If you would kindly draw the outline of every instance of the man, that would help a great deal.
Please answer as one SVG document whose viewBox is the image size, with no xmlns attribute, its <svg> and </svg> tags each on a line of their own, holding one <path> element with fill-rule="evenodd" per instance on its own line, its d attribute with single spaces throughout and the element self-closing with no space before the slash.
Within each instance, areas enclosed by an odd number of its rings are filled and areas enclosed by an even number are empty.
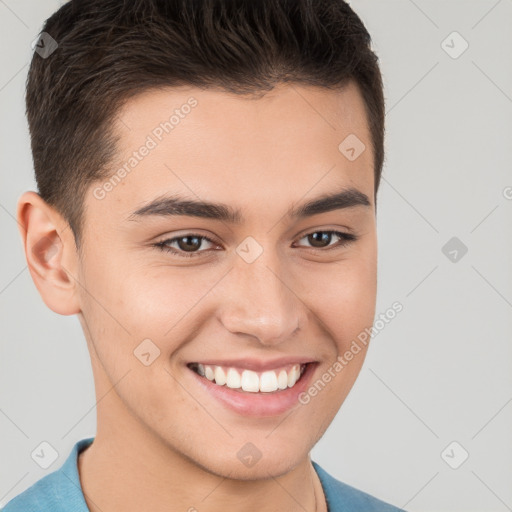
<svg viewBox="0 0 512 512">
<path fill-rule="evenodd" d="M 25 192 L 18 201 L 18 219 L 31 276 L 46 305 L 61 315 L 78 315 L 89 348 L 97 398 L 97 434 L 76 444 L 64 465 L 9 502 L 4 511 L 168 511 L 181 510 L 392 511 L 396 508 L 333 478 L 308 456 L 331 423 L 358 376 L 367 350 L 367 341 L 348 360 L 344 355 L 374 322 L 377 275 L 376 198 L 384 156 L 384 103 L 380 71 L 365 27 L 349 6 L 340 0 L 204 1 L 153 0 L 68 2 L 46 21 L 41 40 L 48 54 L 33 56 L 27 86 L 27 107 L 38 192 Z"/>
</svg>

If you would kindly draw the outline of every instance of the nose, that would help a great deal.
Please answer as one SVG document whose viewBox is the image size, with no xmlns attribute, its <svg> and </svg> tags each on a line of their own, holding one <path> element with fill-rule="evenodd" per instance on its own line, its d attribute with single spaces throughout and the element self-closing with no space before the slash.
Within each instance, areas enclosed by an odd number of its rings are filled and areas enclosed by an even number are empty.
<svg viewBox="0 0 512 512">
<path fill-rule="evenodd" d="M 224 285 L 222 293 L 222 303 L 219 309 L 219 318 L 224 327 L 233 334 L 256 337 L 262 345 L 276 345 L 288 339 L 305 326 L 307 315 L 307 308 L 293 289 L 293 284 L 288 273 L 281 272 L 278 264 L 272 259 L 272 266 L 270 260 L 262 255 L 256 261 L 249 263 L 239 259 L 232 270 L 228 275 L 228 280 Z"/>
</svg>

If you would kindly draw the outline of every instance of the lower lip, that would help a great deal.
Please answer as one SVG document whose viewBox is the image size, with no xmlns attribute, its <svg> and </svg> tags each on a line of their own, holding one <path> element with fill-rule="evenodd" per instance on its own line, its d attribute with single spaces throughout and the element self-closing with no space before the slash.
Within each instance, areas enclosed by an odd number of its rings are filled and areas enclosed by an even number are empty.
<svg viewBox="0 0 512 512">
<path fill-rule="evenodd" d="M 189 368 L 187 368 L 193 375 L 200 386 L 221 403 L 228 408 L 244 416 L 256 417 L 275 416 L 283 413 L 300 403 L 299 400 L 299 395 L 304 392 L 307 388 L 318 363 L 308 363 L 301 377 L 293 387 L 269 393 L 261 392 L 256 393 L 239 391 L 223 386 L 218 385 L 201 376 Z"/>
</svg>

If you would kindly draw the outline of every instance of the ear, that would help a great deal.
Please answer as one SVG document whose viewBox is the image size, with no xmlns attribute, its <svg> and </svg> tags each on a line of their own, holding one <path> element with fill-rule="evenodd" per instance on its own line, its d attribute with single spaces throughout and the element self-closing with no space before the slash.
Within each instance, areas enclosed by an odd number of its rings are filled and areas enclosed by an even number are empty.
<svg viewBox="0 0 512 512">
<path fill-rule="evenodd" d="M 80 312 L 77 289 L 78 284 L 76 277 L 79 259 L 75 245 L 74 235 L 68 224 L 57 211 L 42 199 L 40 195 L 32 191 L 27 191 L 20 196 L 17 206 L 17 217 L 19 229 L 24 247 L 27 265 L 35 285 L 46 305 L 55 312 L 64 315 L 76 314 Z"/>
</svg>

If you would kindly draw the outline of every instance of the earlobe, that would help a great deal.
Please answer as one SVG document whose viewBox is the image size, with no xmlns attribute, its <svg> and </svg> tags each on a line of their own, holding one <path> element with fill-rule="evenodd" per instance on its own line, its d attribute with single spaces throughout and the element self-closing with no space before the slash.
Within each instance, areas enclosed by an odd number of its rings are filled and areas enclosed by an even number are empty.
<svg viewBox="0 0 512 512">
<path fill-rule="evenodd" d="M 78 300 L 76 280 L 73 273 L 76 268 L 76 250 L 74 244 L 74 239 L 67 223 L 57 211 L 42 199 L 40 195 L 32 191 L 27 191 L 20 196 L 17 206 L 17 218 L 26 258 L 27 265 L 35 285 L 46 305 L 55 312 L 64 315 L 76 314 L 80 312 Z"/>
</svg>

